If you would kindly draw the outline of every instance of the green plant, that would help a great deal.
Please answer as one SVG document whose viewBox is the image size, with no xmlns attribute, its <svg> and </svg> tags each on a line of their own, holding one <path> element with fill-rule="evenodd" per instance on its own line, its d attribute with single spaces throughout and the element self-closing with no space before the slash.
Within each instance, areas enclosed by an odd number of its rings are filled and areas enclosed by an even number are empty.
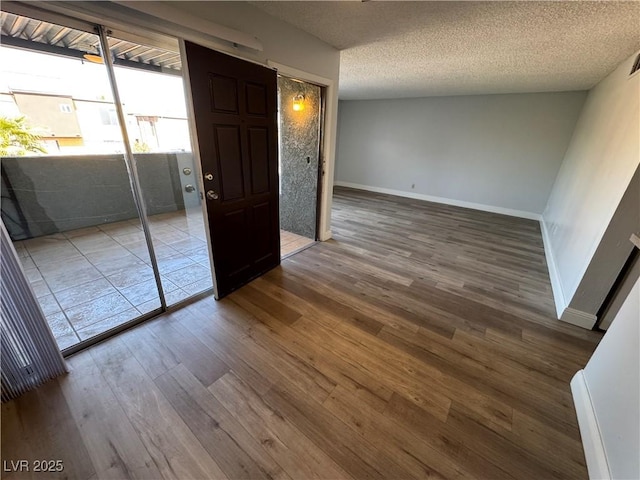
<svg viewBox="0 0 640 480">
<path fill-rule="evenodd" d="M 146 142 L 141 142 L 137 139 L 136 139 L 133 145 L 132 149 L 134 153 L 148 153 L 152 150 Z"/>
<path fill-rule="evenodd" d="M 0 156 L 23 156 L 29 153 L 41 153 L 46 154 L 46 151 L 40 143 L 40 136 L 27 124 L 24 116 L 12 118 L 0 116 Z"/>
</svg>

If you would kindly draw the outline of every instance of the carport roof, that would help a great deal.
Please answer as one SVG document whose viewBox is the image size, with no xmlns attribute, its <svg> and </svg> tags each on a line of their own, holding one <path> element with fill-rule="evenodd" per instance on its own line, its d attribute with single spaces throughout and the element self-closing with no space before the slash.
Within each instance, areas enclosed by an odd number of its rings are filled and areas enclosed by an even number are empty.
<svg viewBox="0 0 640 480">
<path fill-rule="evenodd" d="M 83 58 L 86 54 L 95 55 L 100 55 L 99 39 L 96 34 L 3 11 L 1 11 L 1 39 L 2 45 L 76 58 Z M 167 50 L 110 37 L 108 41 L 115 65 L 167 73 L 179 74 L 181 69 L 181 60 L 178 52 Z"/>
</svg>

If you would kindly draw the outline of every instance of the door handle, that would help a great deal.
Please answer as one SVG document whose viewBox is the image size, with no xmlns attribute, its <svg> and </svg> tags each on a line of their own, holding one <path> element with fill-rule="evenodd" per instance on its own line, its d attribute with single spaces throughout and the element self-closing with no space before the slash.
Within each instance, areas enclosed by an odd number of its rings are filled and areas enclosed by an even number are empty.
<svg viewBox="0 0 640 480">
<path fill-rule="evenodd" d="M 206 193 L 207 199 L 210 200 L 217 200 L 219 197 L 218 193 L 212 190 L 208 190 Z"/>
</svg>

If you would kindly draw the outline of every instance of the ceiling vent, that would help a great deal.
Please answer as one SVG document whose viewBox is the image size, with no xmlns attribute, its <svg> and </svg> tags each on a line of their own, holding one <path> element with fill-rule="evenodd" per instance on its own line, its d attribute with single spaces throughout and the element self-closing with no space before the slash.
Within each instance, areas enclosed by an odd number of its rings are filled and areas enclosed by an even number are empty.
<svg viewBox="0 0 640 480">
<path fill-rule="evenodd" d="M 632 75 L 638 71 L 640 70 L 640 55 L 639 53 L 635 60 L 631 70 L 630 75 Z"/>
</svg>

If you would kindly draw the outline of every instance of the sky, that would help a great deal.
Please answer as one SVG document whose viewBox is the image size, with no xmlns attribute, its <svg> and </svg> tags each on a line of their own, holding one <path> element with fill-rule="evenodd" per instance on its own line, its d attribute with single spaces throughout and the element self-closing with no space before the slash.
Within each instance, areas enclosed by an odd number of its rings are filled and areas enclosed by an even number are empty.
<svg viewBox="0 0 640 480">
<path fill-rule="evenodd" d="M 82 60 L 28 51 L 21 49 L 0 46 L 0 91 L 7 92 L 12 89 L 72 96 L 79 99 L 113 101 L 105 66 Z M 115 67 L 116 78 L 125 113 L 186 118 L 186 111 L 182 77 L 129 68 Z"/>
</svg>

